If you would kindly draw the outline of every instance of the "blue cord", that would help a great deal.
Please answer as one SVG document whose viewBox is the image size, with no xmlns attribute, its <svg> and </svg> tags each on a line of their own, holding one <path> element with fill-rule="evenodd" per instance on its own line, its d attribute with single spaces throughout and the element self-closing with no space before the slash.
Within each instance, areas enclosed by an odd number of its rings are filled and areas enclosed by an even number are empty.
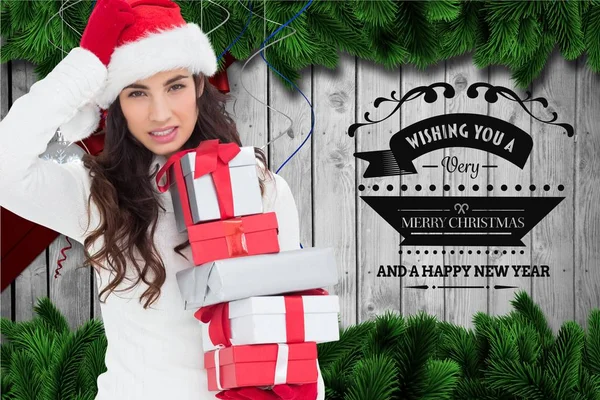
<svg viewBox="0 0 600 400">
<path fill-rule="evenodd" d="M 275 172 L 277 174 L 295 155 L 302 147 L 310 137 L 313 131 L 315 117 L 313 108 L 311 103 L 300 89 L 287 78 L 284 76 L 265 59 L 264 54 L 264 50 L 260 51 L 261 56 L 266 64 L 281 77 L 293 86 L 304 98 L 310 107 L 311 113 L 311 128 L 307 136 L 301 144 L 284 162 Z M 261 44 L 261 49 L 265 45 L 268 40 L 275 35 L 282 29 L 288 25 L 310 6 L 314 0 L 310 0 L 296 15 L 294 15 L 291 19 L 287 21 L 276 30 L 264 40 Z M 302 243 L 300 243 L 300 248 L 303 249 Z"/>
<path fill-rule="evenodd" d="M 284 162 L 275 172 L 277 174 L 295 155 L 303 146 L 312 134 L 314 126 L 314 122 L 315 118 L 314 111 L 311 103 L 300 89 L 296 85 L 283 75 L 266 60 L 264 54 L 264 50 L 260 51 L 261 56 L 267 65 L 281 77 L 293 86 L 304 98 L 309 105 L 311 110 L 311 128 L 307 136 L 301 144 Z M 275 35 L 281 30 L 287 26 L 308 8 L 312 4 L 313 0 L 309 0 L 309 2 L 295 15 L 291 19 L 287 21 L 276 30 L 264 40 L 261 44 L 261 49 L 265 45 L 268 40 Z"/>
</svg>

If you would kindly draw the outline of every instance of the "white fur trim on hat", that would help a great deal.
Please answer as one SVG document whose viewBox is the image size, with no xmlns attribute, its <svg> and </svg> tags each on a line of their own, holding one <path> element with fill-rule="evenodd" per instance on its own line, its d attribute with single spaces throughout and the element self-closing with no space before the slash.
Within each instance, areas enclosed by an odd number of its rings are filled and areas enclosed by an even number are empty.
<svg viewBox="0 0 600 400">
<path fill-rule="evenodd" d="M 59 127 L 64 139 L 70 142 L 75 142 L 86 138 L 92 134 L 98 127 L 101 117 L 100 109 L 94 104 L 89 102 L 77 110 L 76 114 L 71 119 L 64 123 Z"/>
<path fill-rule="evenodd" d="M 202 73 L 209 77 L 216 73 L 218 65 L 214 50 L 209 39 L 195 22 L 187 24 L 173 29 L 154 32 L 134 42 L 126 43 L 115 49 L 108 66 L 108 74 L 106 87 L 96 98 L 97 103 L 104 109 L 108 109 L 111 103 L 116 99 L 123 88 L 139 80 L 148 78 L 159 72 L 181 68 L 188 68 L 192 74 Z"/>
</svg>

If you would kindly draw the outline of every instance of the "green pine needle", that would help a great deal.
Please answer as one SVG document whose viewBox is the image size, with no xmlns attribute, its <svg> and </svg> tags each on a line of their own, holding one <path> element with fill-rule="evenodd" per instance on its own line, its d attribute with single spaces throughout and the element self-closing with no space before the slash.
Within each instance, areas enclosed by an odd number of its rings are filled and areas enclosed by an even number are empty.
<svg viewBox="0 0 600 400">
<path fill-rule="evenodd" d="M 510 302 L 514 309 L 531 323 L 543 340 L 544 339 L 549 340 L 551 343 L 554 335 L 546 319 L 540 306 L 534 303 L 533 301 L 526 291 L 520 290 L 515 295 L 514 299 L 510 301 Z"/>
<path fill-rule="evenodd" d="M 384 27 L 393 22 L 394 18 L 399 12 L 397 4 L 391 0 L 380 0 L 376 1 L 354 1 L 350 3 L 353 8 L 354 14 L 356 19 L 370 25 L 377 27 Z"/>
<path fill-rule="evenodd" d="M 54 305 L 48 297 L 42 297 L 34 307 L 34 311 L 41 319 L 45 321 L 52 330 L 58 334 L 63 334 L 69 332 L 69 326 L 67 320 L 61 313 Z"/>
<path fill-rule="evenodd" d="M 461 2 L 454 0 L 445 0 L 431 1 L 431 0 L 426 2 L 426 15 L 429 21 L 433 22 L 436 21 L 444 21 L 448 22 L 454 20 L 459 16 L 461 8 Z"/>
<path fill-rule="evenodd" d="M 450 400 L 454 398 L 453 393 L 457 385 L 460 374 L 460 367 L 456 362 L 449 360 L 434 360 L 430 359 L 427 364 L 426 373 L 427 377 L 422 395 L 419 400 Z"/>
<path fill-rule="evenodd" d="M 545 7 L 545 16 L 547 20 L 549 31 L 553 32 L 560 47 L 562 55 L 568 60 L 573 60 L 580 56 L 584 50 L 584 45 L 582 25 L 580 10 L 580 2 L 576 1 L 547 1 L 543 3 Z"/>
<path fill-rule="evenodd" d="M 393 359 L 385 355 L 374 355 L 366 357 L 358 362 L 355 368 L 354 380 L 352 381 L 344 398 L 346 400 L 359 400 L 372 399 L 383 400 L 390 399 L 398 389 L 397 383 L 394 379 L 398 372 L 393 362 Z"/>
<path fill-rule="evenodd" d="M 557 399 L 566 398 L 577 385 L 579 380 L 579 369 L 581 362 L 584 343 L 584 333 L 581 327 L 573 321 L 568 321 L 560 328 L 554 347 L 549 353 L 547 373 L 549 381 L 553 383 Z"/>
<path fill-rule="evenodd" d="M 594 73 L 600 73 L 600 1 L 596 0 L 589 3 L 590 7 L 584 16 L 584 27 L 585 43 L 587 55 L 587 65 Z"/>
<path fill-rule="evenodd" d="M 586 338 L 584 350 L 584 366 L 588 369 L 590 373 L 600 377 L 600 309 L 595 309 L 591 311 L 588 320 L 588 332 Z"/>
</svg>

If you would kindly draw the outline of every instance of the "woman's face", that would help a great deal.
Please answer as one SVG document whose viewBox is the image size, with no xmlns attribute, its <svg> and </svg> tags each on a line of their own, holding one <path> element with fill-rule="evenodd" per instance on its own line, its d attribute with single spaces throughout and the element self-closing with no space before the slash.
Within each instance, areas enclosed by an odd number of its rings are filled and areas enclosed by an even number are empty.
<svg viewBox="0 0 600 400">
<path fill-rule="evenodd" d="M 128 128 L 132 135 L 148 149 L 155 154 L 169 156 L 178 151 L 185 143 L 191 135 L 198 117 L 198 109 L 196 103 L 196 98 L 201 96 L 203 89 L 203 79 L 195 91 L 193 77 L 186 68 L 160 72 L 146 79 L 137 81 L 133 84 L 124 88 L 119 95 L 120 104 L 124 115 L 127 121 Z M 169 129 L 175 127 L 174 131 Z"/>
</svg>

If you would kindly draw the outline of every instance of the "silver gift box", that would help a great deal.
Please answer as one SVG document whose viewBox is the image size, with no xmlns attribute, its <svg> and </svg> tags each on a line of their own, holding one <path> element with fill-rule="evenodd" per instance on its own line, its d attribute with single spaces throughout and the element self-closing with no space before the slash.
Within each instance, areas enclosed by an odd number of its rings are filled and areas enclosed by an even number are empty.
<svg viewBox="0 0 600 400">
<path fill-rule="evenodd" d="M 234 213 L 235 217 L 263 213 L 263 207 L 259 182 L 256 170 L 257 163 L 253 146 L 240 147 L 240 153 L 229 162 L 230 173 L 232 188 Z M 212 221 L 221 219 L 217 195 L 211 173 L 194 180 L 195 162 L 196 153 L 192 152 L 185 155 L 180 161 L 183 172 L 189 200 L 193 223 Z M 171 185 L 169 189 L 171 194 L 178 232 L 184 232 L 186 228 L 182 207 L 172 168 L 170 168 L 170 179 Z"/>
<path fill-rule="evenodd" d="M 272 295 L 296 291 L 320 288 L 337 284 L 338 280 L 337 268 L 333 248 L 306 248 L 297 250 L 285 251 L 279 253 L 249 256 L 218 260 L 178 272 L 176 276 L 185 309 L 196 309 L 204 306 L 256 296 Z"/>
</svg>

